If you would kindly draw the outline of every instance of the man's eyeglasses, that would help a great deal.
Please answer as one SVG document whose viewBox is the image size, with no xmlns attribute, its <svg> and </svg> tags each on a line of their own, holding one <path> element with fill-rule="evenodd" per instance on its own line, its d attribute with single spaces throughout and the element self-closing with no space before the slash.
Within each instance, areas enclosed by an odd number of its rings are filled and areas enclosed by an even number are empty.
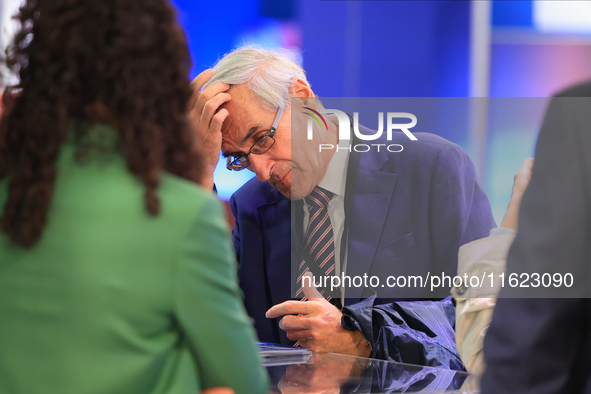
<svg viewBox="0 0 591 394">
<path fill-rule="evenodd" d="M 263 135 L 254 143 L 247 154 L 240 155 L 235 157 L 231 156 L 227 158 L 227 170 L 240 171 L 250 166 L 250 161 L 248 157 L 251 154 L 260 155 L 265 153 L 272 148 L 275 143 L 274 136 L 284 110 L 284 107 L 280 107 L 277 112 L 275 119 L 269 133 Z"/>
</svg>

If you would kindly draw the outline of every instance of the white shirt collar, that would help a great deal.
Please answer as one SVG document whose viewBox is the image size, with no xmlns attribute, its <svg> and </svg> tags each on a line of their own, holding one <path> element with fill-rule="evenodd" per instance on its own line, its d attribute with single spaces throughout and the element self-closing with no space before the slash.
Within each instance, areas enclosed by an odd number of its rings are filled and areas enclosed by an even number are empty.
<svg viewBox="0 0 591 394">
<path fill-rule="evenodd" d="M 318 185 L 319 186 L 331 192 L 344 198 L 345 193 L 347 169 L 350 152 L 349 151 L 349 140 L 341 140 L 338 145 L 340 149 L 334 153 L 330 161 L 325 175 Z"/>
</svg>

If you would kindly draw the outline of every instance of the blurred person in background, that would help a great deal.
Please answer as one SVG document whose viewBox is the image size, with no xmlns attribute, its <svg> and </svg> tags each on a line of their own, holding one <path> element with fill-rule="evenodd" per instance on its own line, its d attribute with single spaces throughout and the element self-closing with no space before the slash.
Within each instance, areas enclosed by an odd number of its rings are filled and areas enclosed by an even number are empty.
<svg viewBox="0 0 591 394">
<path fill-rule="evenodd" d="M 269 384 L 257 354 L 252 324 L 245 312 L 237 283 L 236 266 L 224 217 L 217 197 L 195 184 L 201 179 L 201 159 L 186 112 L 191 93 L 189 78 L 190 60 L 186 39 L 167 0 L 26 0 L 17 17 L 21 27 L 7 51 L 7 66 L 20 77 L 18 85 L 6 88 L 5 111 L 0 126 L 0 393 L 196 393 L 209 387 L 227 386 L 219 392 L 264 393 Z"/>
<path fill-rule="evenodd" d="M 570 274 L 573 281 L 567 286 L 540 285 L 530 281 L 527 288 L 517 287 L 519 293 L 509 285 L 502 288 L 484 344 L 484 358 L 487 365 L 481 381 L 483 394 L 508 393 L 556 394 L 561 393 L 591 393 L 591 364 L 589 360 L 591 352 L 591 301 L 589 293 L 591 252 L 589 241 L 591 237 L 591 128 L 591 81 L 563 90 L 553 98 L 547 110 L 535 149 L 535 166 L 530 183 L 524 194 L 519 215 L 519 230 L 507 256 L 507 275 L 529 275 L 547 273 Z M 516 293 L 527 298 L 512 298 Z"/>
<path fill-rule="evenodd" d="M 480 277 L 483 273 L 497 275 L 505 273 L 507 254 L 517 232 L 519 211 L 522 198 L 531 178 L 534 163 L 534 159 L 530 158 L 524 160 L 514 179 L 514 184 L 508 208 L 500 227 L 492 229 L 489 236 L 466 244 L 460 247 L 458 257 L 458 277 Z M 456 341 L 459 353 L 466 368 L 470 373 L 481 375 L 485 367 L 482 348 L 485 336 L 489 326 L 500 289 L 500 281 L 493 282 L 494 286 L 488 286 L 489 281 L 485 281 L 483 285 L 471 287 L 468 283 L 452 288 L 452 294 L 456 302 Z"/>
</svg>

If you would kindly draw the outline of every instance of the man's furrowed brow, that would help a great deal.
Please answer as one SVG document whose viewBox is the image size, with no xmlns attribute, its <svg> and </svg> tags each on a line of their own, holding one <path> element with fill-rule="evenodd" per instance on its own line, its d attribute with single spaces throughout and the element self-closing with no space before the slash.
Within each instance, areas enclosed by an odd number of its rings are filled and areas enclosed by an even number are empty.
<svg viewBox="0 0 591 394">
<path fill-rule="evenodd" d="M 242 143 L 246 143 L 252 136 L 254 134 L 260 130 L 260 125 L 256 125 L 251 127 L 246 135 L 242 141 Z"/>
</svg>

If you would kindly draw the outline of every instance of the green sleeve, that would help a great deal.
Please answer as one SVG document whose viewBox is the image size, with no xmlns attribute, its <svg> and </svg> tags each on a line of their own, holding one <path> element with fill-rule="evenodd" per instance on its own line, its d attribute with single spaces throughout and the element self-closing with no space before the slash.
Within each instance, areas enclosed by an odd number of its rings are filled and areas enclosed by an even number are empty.
<svg viewBox="0 0 591 394">
<path fill-rule="evenodd" d="M 230 247 L 230 235 L 220 204 L 215 195 L 211 194 L 201 208 L 197 220 L 191 229 L 183 247 L 182 256 L 179 266 L 176 299 L 176 314 L 188 344 L 195 358 L 203 389 L 220 386 L 231 387 L 238 394 L 266 393 L 268 389 L 268 376 L 261 364 L 255 341 L 255 335 L 251 320 L 247 315 L 242 302 L 242 294 L 238 286 L 236 261 Z"/>
</svg>

